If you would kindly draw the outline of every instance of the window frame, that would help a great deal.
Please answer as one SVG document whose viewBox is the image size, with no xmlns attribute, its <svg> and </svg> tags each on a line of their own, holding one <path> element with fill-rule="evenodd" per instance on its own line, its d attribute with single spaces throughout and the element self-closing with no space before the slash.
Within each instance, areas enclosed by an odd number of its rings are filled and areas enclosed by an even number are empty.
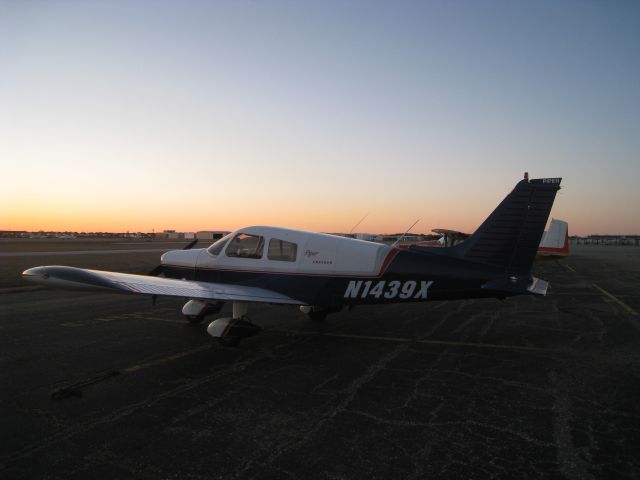
<svg viewBox="0 0 640 480">
<path fill-rule="evenodd" d="M 257 260 L 262 259 L 264 255 L 265 236 L 259 235 L 243 232 L 238 232 L 227 244 L 225 248 L 225 256 L 229 258 L 241 258 Z M 231 247 L 232 249 L 234 243 L 240 236 L 251 237 L 258 239 L 258 243 L 253 253 L 245 255 L 238 254 L 229 252 Z"/>
<path fill-rule="evenodd" d="M 217 240 L 206 249 L 208 254 L 212 256 L 216 256 L 220 255 L 225 248 L 227 244 L 232 238 L 232 234 L 230 233 Z M 218 249 L 217 253 L 213 253 L 211 250 L 214 246 Z"/>
<path fill-rule="evenodd" d="M 271 261 L 282 261 L 291 263 L 297 261 L 298 253 L 298 244 L 294 242 L 289 241 L 274 237 L 269 239 L 267 250 L 267 259 Z M 284 257 L 282 254 L 272 258 L 271 255 L 272 242 L 280 242 L 280 251 L 282 251 L 282 244 L 288 244 L 293 246 L 293 257 Z"/>
</svg>

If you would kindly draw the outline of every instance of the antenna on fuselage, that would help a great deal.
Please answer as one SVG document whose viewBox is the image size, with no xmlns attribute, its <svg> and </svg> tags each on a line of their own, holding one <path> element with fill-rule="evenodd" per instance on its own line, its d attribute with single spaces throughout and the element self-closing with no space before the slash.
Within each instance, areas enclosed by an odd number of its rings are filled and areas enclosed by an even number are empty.
<svg viewBox="0 0 640 480">
<path fill-rule="evenodd" d="M 421 219 L 417 219 L 395 242 L 391 245 L 392 248 L 396 246 L 406 235 L 420 220 Z"/>
<path fill-rule="evenodd" d="M 349 232 L 350 235 L 360 223 L 368 216 L 370 212 L 367 212 L 352 228 Z"/>
</svg>

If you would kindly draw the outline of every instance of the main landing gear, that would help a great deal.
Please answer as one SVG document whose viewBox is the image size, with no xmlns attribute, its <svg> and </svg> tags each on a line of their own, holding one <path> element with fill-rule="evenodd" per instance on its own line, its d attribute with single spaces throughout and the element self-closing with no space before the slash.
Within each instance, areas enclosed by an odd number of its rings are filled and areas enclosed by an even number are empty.
<svg viewBox="0 0 640 480">
<path fill-rule="evenodd" d="M 260 327 L 248 321 L 246 314 L 248 310 L 248 302 L 233 301 L 233 317 L 225 317 L 216 319 L 208 325 L 207 331 L 212 337 L 217 338 L 221 344 L 227 347 L 235 347 L 245 338 L 256 335 L 262 331 Z M 206 316 L 220 312 L 225 302 L 220 301 L 211 303 L 193 298 L 184 305 L 182 312 L 189 323 L 200 324 Z M 307 305 L 299 307 L 301 311 L 308 315 L 309 319 L 315 322 L 323 322 L 329 314 L 339 312 L 342 308 L 341 306 L 325 307 Z"/>
<path fill-rule="evenodd" d="M 236 319 L 232 318 L 223 318 L 215 320 L 208 326 L 207 331 L 211 336 L 218 338 L 219 343 L 226 347 L 233 347 L 238 346 L 242 339 L 257 335 L 262 330 L 258 326 L 249 322 L 245 316 Z"/>
<path fill-rule="evenodd" d="M 237 346 L 241 340 L 258 334 L 261 330 L 258 326 L 253 324 L 248 321 L 246 315 L 248 308 L 248 303 L 244 302 L 233 302 L 233 313 L 232 317 L 225 317 L 217 319 L 210 323 L 207 328 L 207 332 L 212 336 L 218 339 L 222 345 L 230 347 Z M 209 303 L 204 301 L 192 299 L 188 301 L 183 307 L 182 312 L 188 321 L 195 324 L 200 323 L 208 315 L 217 313 L 222 309 L 224 302 Z"/>
<path fill-rule="evenodd" d="M 202 322 L 207 315 L 218 313 L 224 305 L 224 301 L 220 301 L 213 303 L 206 302 L 201 300 L 191 299 L 182 307 L 182 313 L 188 322 L 194 324 L 198 324 Z"/>
<path fill-rule="evenodd" d="M 220 343 L 224 346 L 233 347 L 237 346 L 241 340 L 258 334 L 261 330 L 261 328 L 251 323 L 247 319 L 246 314 L 248 310 L 248 302 L 233 302 L 233 315 L 231 318 L 227 317 L 218 319 L 211 322 L 207 328 L 207 332 L 212 336 L 218 338 Z"/>
</svg>

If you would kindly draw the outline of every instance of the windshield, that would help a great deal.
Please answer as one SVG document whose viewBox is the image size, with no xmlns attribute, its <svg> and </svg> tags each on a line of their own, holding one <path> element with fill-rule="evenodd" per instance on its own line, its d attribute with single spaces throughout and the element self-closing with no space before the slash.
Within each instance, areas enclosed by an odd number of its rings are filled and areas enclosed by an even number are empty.
<svg viewBox="0 0 640 480">
<path fill-rule="evenodd" d="M 231 237 L 231 234 L 227 234 L 227 235 L 221 238 L 211 245 L 207 250 L 210 255 L 218 255 L 222 250 L 227 242 Z"/>
</svg>

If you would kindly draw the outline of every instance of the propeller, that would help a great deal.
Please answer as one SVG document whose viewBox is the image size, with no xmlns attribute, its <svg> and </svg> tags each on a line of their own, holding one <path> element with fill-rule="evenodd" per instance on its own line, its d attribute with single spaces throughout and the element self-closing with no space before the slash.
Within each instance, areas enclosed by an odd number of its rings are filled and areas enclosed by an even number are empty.
<svg viewBox="0 0 640 480">
<path fill-rule="evenodd" d="M 156 276 L 160 275 L 163 271 L 163 267 L 162 264 L 159 264 L 146 275 L 152 276 Z M 184 247 L 183 248 L 182 250 L 188 250 L 192 248 L 198 243 L 198 239 L 196 238 Z M 151 298 L 152 302 L 152 306 L 155 306 L 157 299 L 157 295 L 153 294 Z"/>
<path fill-rule="evenodd" d="M 163 270 L 162 264 L 159 264 L 150 271 L 147 275 L 150 276 L 157 276 L 161 274 Z"/>
<path fill-rule="evenodd" d="M 188 250 L 192 248 L 197 244 L 199 240 L 197 238 L 193 240 L 188 244 L 185 247 L 184 246 L 182 250 Z"/>
</svg>

